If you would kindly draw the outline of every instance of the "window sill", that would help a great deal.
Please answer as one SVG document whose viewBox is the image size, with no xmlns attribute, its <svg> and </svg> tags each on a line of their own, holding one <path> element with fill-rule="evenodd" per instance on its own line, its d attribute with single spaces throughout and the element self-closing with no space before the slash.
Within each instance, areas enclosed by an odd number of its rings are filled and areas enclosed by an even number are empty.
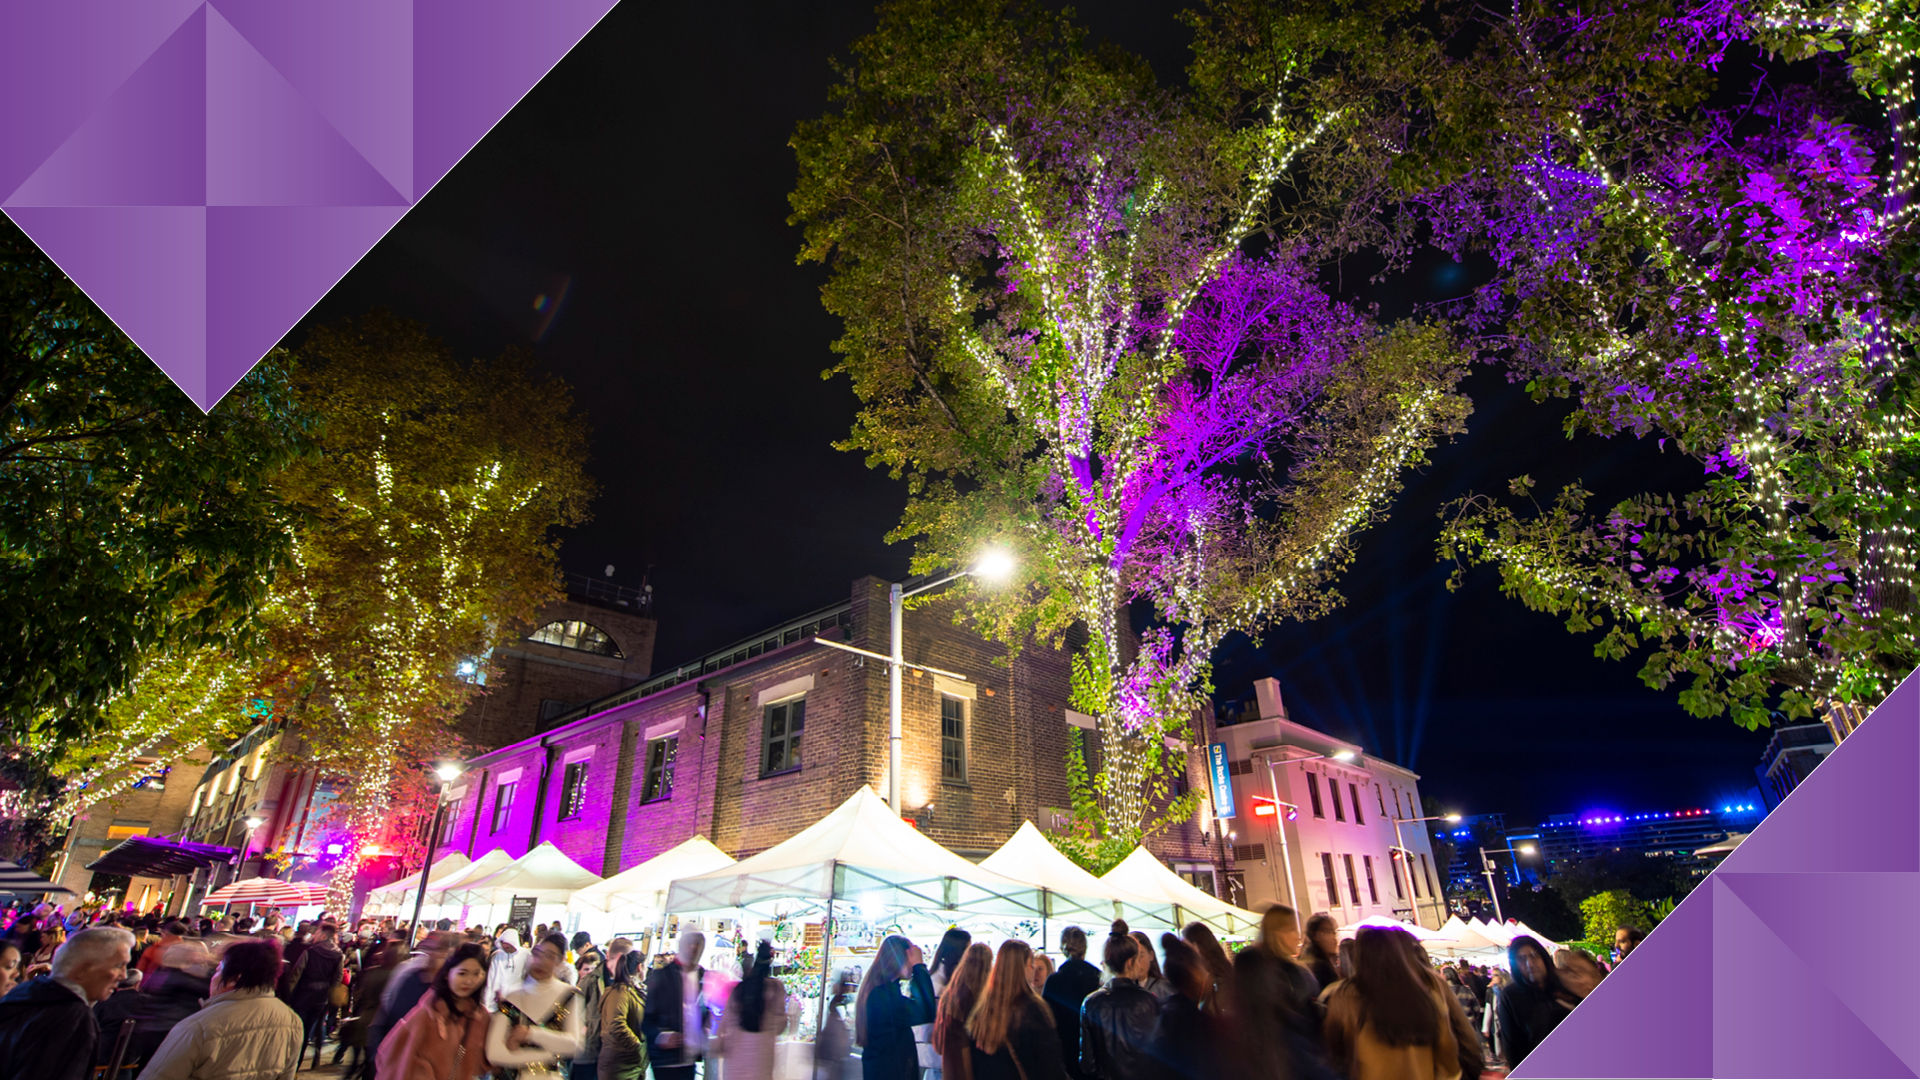
<svg viewBox="0 0 1920 1080">
<path fill-rule="evenodd" d="M 951 779 L 943 778 L 941 782 L 942 787 L 960 790 L 971 790 L 973 786 L 967 779 Z"/>
<path fill-rule="evenodd" d="M 648 799 L 643 799 L 640 806 L 648 806 L 672 801 L 672 794 L 668 793 Z"/>
<path fill-rule="evenodd" d="M 798 775 L 803 770 L 804 765 L 791 767 L 775 772 L 763 772 L 756 777 L 757 780 L 769 780 Z"/>
</svg>

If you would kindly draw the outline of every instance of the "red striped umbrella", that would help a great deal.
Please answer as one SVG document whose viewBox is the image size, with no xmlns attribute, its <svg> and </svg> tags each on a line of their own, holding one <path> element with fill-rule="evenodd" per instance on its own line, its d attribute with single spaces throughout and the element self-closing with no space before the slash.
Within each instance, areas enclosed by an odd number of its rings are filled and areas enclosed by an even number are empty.
<svg viewBox="0 0 1920 1080">
<path fill-rule="evenodd" d="M 327 887 L 323 884 L 307 882 L 292 882 L 263 877 L 243 880 L 224 887 L 206 896 L 201 903 L 208 905 L 247 904 L 288 907 L 321 904 L 326 903 Z"/>
</svg>

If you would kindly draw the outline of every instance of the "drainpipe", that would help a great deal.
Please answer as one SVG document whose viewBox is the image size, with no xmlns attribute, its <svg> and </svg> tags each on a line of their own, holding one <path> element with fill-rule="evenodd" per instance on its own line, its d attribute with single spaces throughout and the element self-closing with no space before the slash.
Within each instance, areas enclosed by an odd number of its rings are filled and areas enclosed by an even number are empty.
<svg viewBox="0 0 1920 1080">
<path fill-rule="evenodd" d="M 545 752 L 538 784 L 536 788 L 532 821 L 530 826 L 528 851 L 539 844 L 548 785 L 551 776 L 556 748 L 542 740 Z"/>
<path fill-rule="evenodd" d="M 705 809 L 705 803 L 702 794 L 706 770 L 707 748 L 707 729 L 711 700 L 711 692 L 705 679 L 696 682 L 696 689 L 700 696 L 700 703 L 696 708 L 699 724 L 699 744 L 700 750 L 698 768 L 695 778 L 695 793 L 696 834 L 708 840 L 712 840 L 713 825 L 711 814 L 707 814 L 706 828 L 700 828 L 700 822 Z"/>
</svg>

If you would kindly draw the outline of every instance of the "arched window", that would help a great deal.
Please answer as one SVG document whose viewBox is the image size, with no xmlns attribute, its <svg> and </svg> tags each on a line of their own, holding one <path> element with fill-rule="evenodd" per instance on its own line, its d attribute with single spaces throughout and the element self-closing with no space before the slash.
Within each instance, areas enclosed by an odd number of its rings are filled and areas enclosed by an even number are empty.
<svg viewBox="0 0 1920 1080">
<path fill-rule="evenodd" d="M 565 620 L 552 622 L 541 627 L 529 636 L 527 640 L 614 658 L 624 659 L 623 654 L 611 636 L 601 629 L 583 621 Z"/>
</svg>

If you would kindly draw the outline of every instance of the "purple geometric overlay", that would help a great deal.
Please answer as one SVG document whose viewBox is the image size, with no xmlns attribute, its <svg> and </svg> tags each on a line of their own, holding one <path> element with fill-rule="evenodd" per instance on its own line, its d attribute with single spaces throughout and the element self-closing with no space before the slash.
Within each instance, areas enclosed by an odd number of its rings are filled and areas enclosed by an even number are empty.
<svg viewBox="0 0 1920 1080">
<path fill-rule="evenodd" d="M 1920 680 L 1912 675 L 1850 735 L 1512 1074 L 1513 1078 L 1635 1078 L 1920 1077 L 1920 999 L 1910 974 L 1920 968 L 1920 941 L 1906 926 L 1920 907 Z"/>
<path fill-rule="evenodd" d="M 607 0 L 222 0 L 0 0 L 0 40 L 9 44 L 0 72 L 0 206 L 203 410 L 211 407 L 613 7 Z"/>
</svg>

